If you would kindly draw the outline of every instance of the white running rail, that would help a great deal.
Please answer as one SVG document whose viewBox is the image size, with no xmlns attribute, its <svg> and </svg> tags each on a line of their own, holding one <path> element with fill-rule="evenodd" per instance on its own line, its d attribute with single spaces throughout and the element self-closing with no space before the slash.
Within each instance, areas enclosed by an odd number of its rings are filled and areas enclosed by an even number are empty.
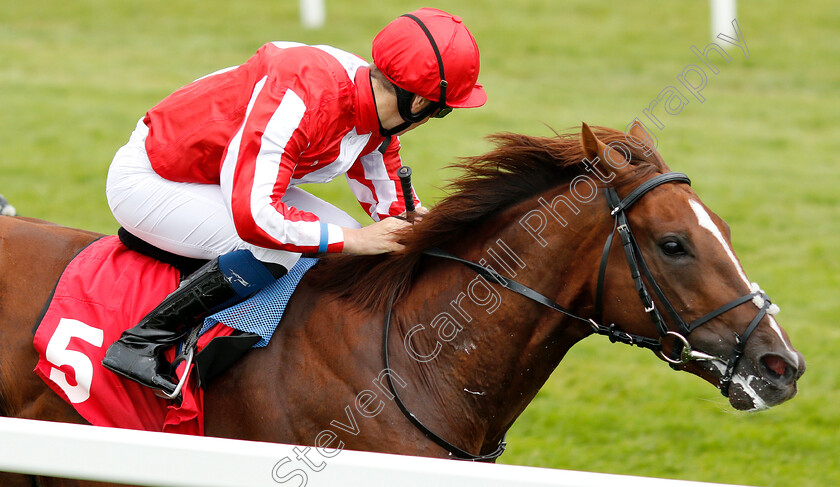
<svg viewBox="0 0 840 487">
<path fill-rule="evenodd" d="M 442 486 L 475 487 L 543 486 L 576 487 L 612 486 L 617 487 L 710 487 L 714 484 L 504 465 L 487 464 L 343 450 L 328 451 L 290 445 L 190 436 L 8 418 L 0 418 L 0 471 L 154 486 L 181 487 L 252 487 L 288 485 L 294 487 L 377 487 L 388 486 L 411 487 Z"/>
</svg>

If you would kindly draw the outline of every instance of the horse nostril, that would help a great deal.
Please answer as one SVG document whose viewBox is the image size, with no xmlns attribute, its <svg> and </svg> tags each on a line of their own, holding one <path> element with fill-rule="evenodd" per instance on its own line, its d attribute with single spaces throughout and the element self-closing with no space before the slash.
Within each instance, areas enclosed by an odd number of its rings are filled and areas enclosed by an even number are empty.
<svg viewBox="0 0 840 487">
<path fill-rule="evenodd" d="M 768 375 L 768 377 L 776 381 L 783 382 L 789 382 L 795 377 L 795 368 L 786 362 L 784 359 L 777 355 L 772 354 L 768 354 L 763 356 L 761 361 Z"/>
</svg>

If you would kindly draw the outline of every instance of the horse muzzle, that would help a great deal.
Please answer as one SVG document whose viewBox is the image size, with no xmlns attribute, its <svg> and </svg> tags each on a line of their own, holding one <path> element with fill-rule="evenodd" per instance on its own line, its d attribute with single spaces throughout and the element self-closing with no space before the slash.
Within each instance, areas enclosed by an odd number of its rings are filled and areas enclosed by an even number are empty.
<svg viewBox="0 0 840 487">
<path fill-rule="evenodd" d="M 806 366 L 803 356 L 797 351 L 786 348 L 782 350 L 765 350 L 748 353 L 740 363 L 732 377 L 729 386 L 728 396 L 731 406 L 738 410 L 749 411 L 764 410 L 782 403 L 794 397 L 797 392 L 797 381 L 804 373 Z M 724 365 L 720 362 L 713 362 L 722 378 L 724 371 Z"/>
</svg>

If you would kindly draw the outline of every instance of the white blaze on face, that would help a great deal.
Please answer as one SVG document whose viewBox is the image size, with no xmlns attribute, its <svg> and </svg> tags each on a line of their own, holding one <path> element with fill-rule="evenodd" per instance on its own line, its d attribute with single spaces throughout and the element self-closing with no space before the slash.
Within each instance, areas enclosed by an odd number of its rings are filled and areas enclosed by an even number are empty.
<svg viewBox="0 0 840 487">
<path fill-rule="evenodd" d="M 689 203 L 697 218 L 700 226 L 710 232 L 719 242 L 748 289 L 751 285 L 741 265 L 735 256 L 731 247 L 726 241 L 721 231 L 714 222 L 709 214 L 698 200 L 689 199 Z M 771 327 L 778 335 L 781 341 L 787 350 L 791 352 L 790 357 L 794 360 L 798 360 L 797 356 L 784 338 L 781 329 L 773 317 L 768 315 L 769 320 Z"/>
<path fill-rule="evenodd" d="M 697 217 L 699 225 L 712 233 L 715 238 L 719 241 L 727 255 L 732 262 L 738 273 L 748 288 L 750 287 L 750 283 L 743 269 L 735 256 L 733 251 L 724 238 L 722 232 L 715 224 L 710 216 L 699 202 L 694 200 L 689 200 L 689 204 Z"/>
</svg>

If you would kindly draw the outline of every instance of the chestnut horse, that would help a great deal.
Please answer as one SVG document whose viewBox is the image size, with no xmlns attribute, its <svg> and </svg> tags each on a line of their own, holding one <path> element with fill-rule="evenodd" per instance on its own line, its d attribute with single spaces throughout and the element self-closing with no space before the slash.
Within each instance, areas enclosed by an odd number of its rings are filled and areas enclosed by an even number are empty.
<svg viewBox="0 0 840 487">
<path fill-rule="evenodd" d="M 634 125 L 628 133 L 583 125 L 581 133 L 547 138 L 510 134 L 495 135 L 496 148 L 484 155 L 461 161 L 464 173 L 451 187 L 452 192 L 405 235 L 406 251 L 380 256 L 327 256 L 305 275 L 268 347 L 253 350 L 206 388 L 205 426 L 207 435 L 314 446 L 306 451 L 306 465 L 317 467 L 344 448 L 401 454 L 493 460 L 501 451 L 504 435 L 573 345 L 593 333 L 654 350 L 675 368 L 698 375 L 722 390 L 736 410 L 766 409 L 793 397 L 806 365 L 772 315 L 777 308 L 747 278 L 730 245 L 728 225 L 705 207 L 682 174 L 670 172 L 640 126 Z M 61 271 L 74 254 L 98 235 L 37 221 L 0 216 L 0 415 L 83 423 L 82 419 L 31 372 L 37 360 L 32 345 L 32 329 Z M 288 458 L 274 469 L 275 481 L 284 482 L 307 469 L 303 463 Z M 0 474 L 2 485 L 31 485 L 32 478 Z M 42 479 L 43 485 L 78 485 L 69 481 Z"/>
</svg>

